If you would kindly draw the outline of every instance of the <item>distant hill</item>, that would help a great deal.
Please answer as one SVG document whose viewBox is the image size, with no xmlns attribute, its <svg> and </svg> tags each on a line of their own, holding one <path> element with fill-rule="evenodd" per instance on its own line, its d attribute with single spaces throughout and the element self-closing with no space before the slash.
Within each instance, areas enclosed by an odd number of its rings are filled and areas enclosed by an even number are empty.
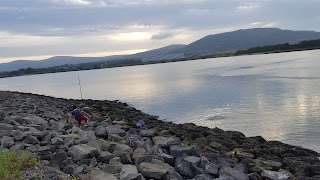
<svg viewBox="0 0 320 180">
<path fill-rule="evenodd" d="M 141 60 L 142 62 L 166 60 L 185 59 L 192 57 L 200 57 L 201 55 L 212 54 L 227 51 L 233 51 L 246 49 L 259 46 L 273 45 L 285 43 L 297 43 L 306 40 L 320 39 L 320 32 L 310 31 L 301 31 L 283 30 L 275 28 L 256 28 L 252 29 L 247 29 L 211 35 L 209 35 L 188 45 L 172 45 L 161 48 L 135 54 L 103 57 L 81 57 L 59 56 L 39 61 L 20 60 L 7 63 L 0 64 L 0 72 L 17 70 L 23 68 L 42 68 L 65 65 L 66 64 L 77 64 L 95 62 L 122 60 Z"/>
<path fill-rule="evenodd" d="M 296 43 L 305 40 L 320 39 L 320 32 L 308 31 L 299 31 L 283 30 L 275 28 L 255 28 L 253 29 L 237 30 L 237 31 L 222 33 L 221 34 L 209 35 L 186 46 L 184 50 L 186 56 L 202 54 L 209 53 L 219 52 L 231 50 L 247 49 L 253 47 L 278 44 L 287 43 Z"/>
<path fill-rule="evenodd" d="M 142 59 L 143 62 L 150 61 L 162 60 L 173 59 L 183 58 L 184 56 L 184 54 L 183 49 L 187 46 L 185 45 L 177 44 L 175 45 L 171 45 L 161 48 L 148 51 L 135 54 L 134 54 L 129 57 Z"/>
<path fill-rule="evenodd" d="M 127 56 L 118 56 L 98 57 L 81 57 L 61 56 L 57 56 L 48 59 L 36 61 L 37 60 L 19 60 L 0 64 L 0 72 L 8 71 L 12 71 L 24 68 L 29 68 L 27 67 L 36 68 L 44 68 L 56 66 L 59 66 L 67 64 L 78 64 L 90 62 L 94 62 L 107 61 L 124 59 Z"/>
</svg>

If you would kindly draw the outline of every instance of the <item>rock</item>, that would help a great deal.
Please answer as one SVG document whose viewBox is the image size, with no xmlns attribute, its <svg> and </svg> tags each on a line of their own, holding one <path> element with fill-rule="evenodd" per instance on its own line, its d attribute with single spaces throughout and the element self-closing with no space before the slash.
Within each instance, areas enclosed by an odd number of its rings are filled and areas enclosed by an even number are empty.
<svg viewBox="0 0 320 180">
<path fill-rule="evenodd" d="M 286 180 L 293 177 L 293 176 L 290 172 L 283 170 L 278 172 L 274 171 L 267 170 L 263 170 L 261 173 L 261 177 L 264 179 L 280 180 Z"/>
<path fill-rule="evenodd" d="M 165 176 L 164 180 L 183 180 L 183 178 L 180 174 L 175 171 L 171 172 L 170 172 Z"/>
<path fill-rule="evenodd" d="M 179 161 L 176 166 L 177 171 L 181 174 L 179 175 L 181 175 L 190 179 L 194 177 L 195 177 L 195 175 L 192 170 L 190 166 L 187 162 L 183 161 Z"/>
<path fill-rule="evenodd" d="M 120 180 L 145 180 L 143 176 L 141 175 L 143 174 L 138 173 L 137 167 L 133 165 L 124 165 L 122 168 L 121 172 L 120 173 Z"/>
<path fill-rule="evenodd" d="M 122 129 L 112 125 L 111 125 L 107 127 L 106 128 L 108 136 L 112 134 L 115 134 L 120 136 L 123 137 L 126 135 L 126 132 Z"/>
<path fill-rule="evenodd" d="M 102 126 L 99 126 L 95 128 L 95 132 L 96 136 L 103 138 L 107 138 L 107 132 L 106 128 Z"/>
<path fill-rule="evenodd" d="M 113 152 L 114 157 L 120 157 L 122 163 L 127 164 L 133 163 L 132 162 L 131 157 L 133 153 L 133 149 L 130 146 L 123 144 L 116 143 L 116 147 L 115 145 Z"/>
<path fill-rule="evenodd" d="M 83 130 L 76 126 L 73 126 L 71 130 L 72 134 L 76 134 L 81 135 L 83 134 Z"/>
<path fill-rule="evenodd" d="M 132 158 L 134 159 L 135 164 L 139 164 L 143 161 L 147 154 L 147 151 L 145 149 L 141 148 L 138 148 L 134 150 Z"/>
<path fill-rule="evenodd" d="M 212 175 L 218 175 L 219 166 L 213 163 L 207 163 L 205 166 L 205 172 Z"/>
<path fill-rule="evenodd" d="M 99 155 L 98 160 L 104 163 L 109 163 L 110 159 L 114 158 L 113 157 L 113 154 L 107 151 L 103 151 L 100 153 L 100 157 Z"/>
<path fill-rule="evenodd" d="M 177 157 L 178 157 L 184 154 L 188 155 L 192 155 L 191 156 L 196 154 L 196 153 L 193 147 L 189 146 L 176 145 L 172 145 L 171 147 L 170 145 L 170 155 L 171 155 L 176 158 Z"/>
<path fill-rule="evenodd" d="M 191 180 L 212 180 L 213 178 L 208 175 L 203 174 L 199 174 L 201 175 L 198 175 Z"/>
<path fill-rule="evenodd" d="M 55 168 L 47 166 L 44 166 L 43 168 L 43 172 L 42 174 L 44 175 L 43 179 L 61 180 L 70 179 L 70 176 Z"/>
<path fill-rule="evenodd" d="M 159 165 L 143 162 L 141 163 L 140 164 L 140 171 L 143 175 L 144 176 L 148 178 L 159 179 L 163 178 L 167 173 L 167 171 L 160 166 Z"/>
<path fill-rule="evenodd" d="M 7 148 L 11 148 L 14 144 L 14 139 L 12 137 L 4 136 L 3 136 L 1 140 L 1 146 Z"/>
<path fill-rule="evenodd" d="M 29 144 L 34 144 L 32 145 L 36 144 L 40 145 L 40 142 L 36 137 L 29 135 L 25 138 L 24 143 Z"/>
<path fill-rule="evenodd" d="M 229 167 L 222 167 L 219 172 L 219 178 L 222 177 L 232 177 L 239 180 L 249 180 L 249 178 L 246 174 L 242 172 Z"/>
<path fill-rule="evenodd" d="M 33 115 L 29 115 L 27 116 L 26 116 L 22 118 L 23 120 L 24 121 L 28 124 L 37 124 L 35 125 L 47 124 L 48 122 L 42 118 L 38 116 Z"/>
<path fill-rule="evenodd" d="M 93 131 L 83 131 L 82 136 L 81 138 L 84 139 L 89 139 L 89 141 L 91 140 L 95 140 L 93 141 L 97 140 L 96 135 L 95 137 L 95 132 Z"/>
<path fill-rule="evenodd" d="M 176 145 L 181 144 L 181 140 L 179 138 L 175 137 L 169 137 L 169 138 L 161 136 L 156 136 L 152 138 L 152 139 L 154 143 L 155 144 L 160 146 L 161 147 L 168 147 L 172 145 Z"/>
<path fill-rule="evenodd" d="M 11 151 L 24 150 L 25 148 L 25 144 L 23 143 L 19 143 L 21 144 L 16 144 L 11 147 L 10 149 Z"/>
<path fill-rule="evenodd" d="M 40 145 L 33 145 L 26 148 L 26 149 L 33 153 L 34 153 L 38 152 L 39 146 Z"/>
<path fill-rule="evenodd" d="M 55 163 L 53 164 L 58 164 L 58 165 L 64 160 L 68 158 L 67 153 L 65 151 L 61 150 L 59 151 L 55 154 L 54 154 L 51 162 Z"/>
<path fill-rule="evenodd" d="M 252 180 L 262 180 L 262 179 L 258 173 L 254 172 L 255 173 L 248 174 L 249 179 Z"/>
<path fill-rule="evenodd" d="M 111 159 L 109 163 L 110 164 L 105 164 L 104 166 L 100 167 L 99 168 L 109 173 L 113 174 L 117 174 L 121 172 L 123 164 L 121 162 L 119 157 L 114 157 L 116 158 Z"/>
<path fill-rule="evenodd" d="M 15 130 L 13 131 L 12 131 L 11 135 L 16 141 L 20 141 L 24 139 L 26 136 L 26 134 L 20 130 Z"/>
<path fill-rule="evenodd" d="M 55 137 L 51 139 L 51 144 L 57 146 L 61 145 L 62 143 L 63 145 L 63 139 L 62 139 L 59 137 Z"/>
<path fill-rule="evenodd" d="M 191 164 L 193 164 L 197 166 L 200 164 L 200 158 L 195 156 L 186 156 L 183 160 Z"/>
<path fill-rule="evenodd" d="M 10 136 L 11 132 L 14 128 L 12 125 L 3 123 L 0 123 L 0 137 L 3 136 Z"/>
<path fill-rule="evenodd" d="M 11 131 L 15 128 L 10 124 L 0 123 L 0 130 L 6 130 Z"/>
<path fill-rule="evenodd" d="M 99 152 L 96 148 L 88 146 L 89 145 L 83 144 L 79 144 L 81 145 L 75 145 L 70 148 L 68 154 L 76 160 L 79 160 L 88 158 L 95 157 L 99 156 Z"/>
<path fill-rule="evenodd" d="M 154 130 L 150 130 L 152 129 L 148 130 L 150 129 L 146 130 L 141 130 L 139 131 L 139 135 L 142 137 L 153 137 L 154 135 Z"/>
<path fill-rule="evenodd" d="M 113 175 L 112 175 L 100 170 L 94 170 L 92 176 L 91 174 L 90 180 L 117 180 L 117 178 Z"/>
</svg>

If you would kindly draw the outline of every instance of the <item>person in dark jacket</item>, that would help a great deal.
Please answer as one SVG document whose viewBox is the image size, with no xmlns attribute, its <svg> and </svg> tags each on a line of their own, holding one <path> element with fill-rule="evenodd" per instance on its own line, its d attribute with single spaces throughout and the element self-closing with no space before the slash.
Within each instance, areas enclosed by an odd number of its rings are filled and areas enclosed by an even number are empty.
<svg viewBox="0 0 320 180">
<path fill-rule="evenodd" d="M 68 123 L 71 123 L 71 118 L 74 117 L 77 121 L 80 128 L 81 126 L 81 122 L 84 121 L 85 121 L 84 127 L 85 125 L 85 127 L 89 126 L 87 124 L 87 122 L 90 117 L 90 115 L 85 112 L 79 108 L 78 108 L 75 106 L 73 106 L 73 110 L 69 115 Z"/>
</svg>

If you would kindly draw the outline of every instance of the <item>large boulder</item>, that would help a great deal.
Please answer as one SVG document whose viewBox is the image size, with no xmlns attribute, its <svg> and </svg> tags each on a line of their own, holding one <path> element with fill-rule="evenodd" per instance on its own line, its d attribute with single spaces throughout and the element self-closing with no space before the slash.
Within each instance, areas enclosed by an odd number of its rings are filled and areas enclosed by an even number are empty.
<svg viewBox="0 0 320 180">
<path fill-rule="evenodd" d="M 167 173 L 168 173 L 167 170 L 163 169 L 164 168 L 158 165 L 144 162 L 143 162 L 141 163 L 140 164 L 140 171 L 143 175 L 144 176 L 148 178 L 156 179 L 160 179 L 164 178 Z"/>
<path fill-rule="evenodd" d="M 103 151 L 100 153 L 100 157 L 99 155 L 98 160 L 104 163 L 109 163 L 110 159 L 114 158 L 113 157 L 113 154 L 107 151 Z"/>
<path fill-rule="evenodd" d="M 1 146 L 7 148 L 11 148 L 14 144 L 14 139 L 12 137 L 4 136 L 3 136 L 1 140 Z"/>
<path fill-rule="evenodd" d="M 36 137 L 29 135 L 25 138 L 24 143 L 28 144 L 32 144 L 33 145 L 38 144 L 39 146 L 40 142 Z"/>
<path fill-rule="evenodd" d="M 143 174 L 138 173 L 137 167 L 133 165 L 124 165 L 122 168 L 122 169 L 120 173 L 120 180 L 145 180 L 145 178 L 141 175 Z"/>
<path fill-rule="evenodd" d="M 94 170 L 91 174 L 90 176 L 92 176 L 88 179 L 93 180 L 117 180 L 117 179 L 114 175 L 106 173 L 106 172 L 99 170 Z"/>
<path fill-rule="evenodd" d="M 63 144 L 63 139 L 59 137 L 55 137 L 51 139 L 51 144 L 55 146 L 59 146 L 59 145 Z"/>
<path fill-rule="evenodd" d="M 188 146 L 177 145 L 174 145 L 170 146 L 170 155 L 174 157 L 178 157 L 184 154 L 189 155 L 191 156 L 196 155 L 196 151 L 195 151 L 194 147 Z"/>
<path fill-rule="evenodd" d="M 132 158 L 134 159 L 135 164 L 139 164 L 143 161 L 147 154 L 147 151 L 145 149 L 141 148 L 138 148 L 134 150 Z"/>
<path fill-rule="evenodd" d="M 230 167 L 222 167 L 219 172 L 219 178 L 222 177 L 232 177 L 238 180 L 249 180 L 249 177 L 244 173 L 238 170 L 234 169 Z"/>
<path fill-rule="evenodd" d="M 28 115 L 22 118 L 27 124 L 34 124 L 38 125 L 47 124 L 48 122 L 42 118 L 38 116 L 32 115 Z"/>
<path fill-rule="evenodd" d="M 264 179 L 280 180 L 286 180 L 292 178 L 293 176 L 290 172 L 283 170 L 282 171 L 280 170 L 279 172 L 267 170 L 263 170 L 261 173 L 261 177 Z"/>
<path fill-rule="evenodd" d="M 119 136 L 124 137 L 126 134 L 126 132 L 122 129 L 116 126 L 111 125 L 107 127 L 106 128 L 108 136 L 112 134 L 115 134 Z"/>
<path fill-rule="evenodd" d="M 102 126 L 99 126 L 95 128 L 95 132 L 96 136 L 103 138 L 107 138 L 107 132 L 106 128 Z"/>
<path fill-rule="evenodd" d="M 152 138 L 153 141 L 155 145 L 159 145 L 161 147 L 168 147 L 172 145 L 176 145 L 181 144 L 181 140 L 179 138 L 175 137 L 168 137 L 160 136 L 156 136 Z"/>
<path fill-rule="evenodd" d="M 17 141 L 21 141 L 22 140 L 26 137 L 26 133 L 25 133 L 20 130 L 15 130 L 11 132 L 11 136 Z"/>
<path fill-rule="evenodd" d="M 76 160 L 86 159 L 88 158 L 95 157 L 99 156 L 100 153 L 99 153 L 98 149 L 95 148 L 87 145 L 85 144 L 81 144 L 79 145 L 75 145 L 70 148 L 68 152 L 68 154 Z"/>
<path fill-rule="evenodd" d="M 14 128 L 11 124 L 0 123 L 0 137 L 3 136 L 10 136 L 11 132 Z"/>
<path fill-rule="evenodd" d="M 148 130 L 141 130 L 139 131 L 139 135 L 142 137 L 153 137 L 155 133 L 154 130 L 150 129 L 146 129 Z"/>
</svg>

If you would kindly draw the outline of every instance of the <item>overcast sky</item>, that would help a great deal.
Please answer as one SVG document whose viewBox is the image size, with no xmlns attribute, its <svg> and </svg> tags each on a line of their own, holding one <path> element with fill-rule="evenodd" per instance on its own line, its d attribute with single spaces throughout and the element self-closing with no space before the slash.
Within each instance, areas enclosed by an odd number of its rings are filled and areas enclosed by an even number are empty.
<svg viewBox="0 0 320 180">
<path fill-rule="evenodd" d="M 320 0 L 0 0 L 0 62 L 6 62 L 19 59 L 31 59 L 38 60 L 57 55 L 88 56 L 104 56 L 116 54 L 127 54 L 161 47 L 172 44 L 188 44 L 209 34 L 213 34 L 240 29 L 259 27 L 277 27 L 283 29 L 320 31 Z"/>
</svg>

